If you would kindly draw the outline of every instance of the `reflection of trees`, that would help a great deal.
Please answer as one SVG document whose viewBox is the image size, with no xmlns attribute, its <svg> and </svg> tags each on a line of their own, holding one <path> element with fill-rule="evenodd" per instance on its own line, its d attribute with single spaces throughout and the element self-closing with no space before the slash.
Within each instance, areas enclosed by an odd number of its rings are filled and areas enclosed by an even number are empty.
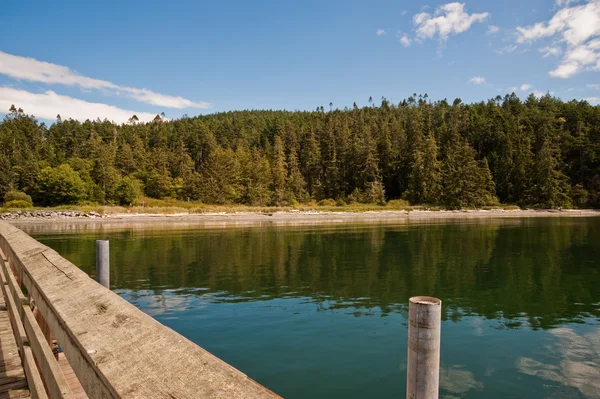
<svg viewBox="0 0 600 399">
<path fill-rule="evenodd" d="M 520 357 L 517 361 L 517 369 L 522 373 L 535 376 L 564 385 L 577 388 L 580 392 L 589 397 L 598 397 L 600 393 L 600 330 L 596 330 L 587 334 L 579 335 L 569 328 L 557 328 L 549 331 L 556 337 L 556 344 L 548 349 L 553 358 L 548 364 L 529 358 Z"/>
<path fill-rule="evenodd" d="M 290 296 L 308 297 L 317 302 L 327 301 L 327 308 L 344 307 L 382 308 L 383 313 L 402 312 L 409 296 L 426 293 L 445 300 L 447 318 L 458 319 L 462 314 L 475 313 L 486 317 L 514 320 L 506 325 L 514 328 L 525 320 L 533 327 L 549 328 L 561 321 L 572 320 L 587 315 L 600 316 L 599 308 L 594 304 L 598 297 L 598 273 L 588 261 L 600 255 L 600 226 L 594 219 L 558 219 L 541 220 L 479 221 L 466 224 L 446 224 L 387 226 L 326 226 L 305 228 L 273 227 L 162 231 L 140 230 L 110 233 L 113 270 L 112 281 L 114 288 L 153 290 L 157 293 L 171 288 L 182 294 L 209 295 L 219 301 L 248 301 Z M 88 272 L 93 273 L 95 240 L 101 232 L 83 232 L 77 235 L 44 236 L 42 240 Z"/>
</svg>

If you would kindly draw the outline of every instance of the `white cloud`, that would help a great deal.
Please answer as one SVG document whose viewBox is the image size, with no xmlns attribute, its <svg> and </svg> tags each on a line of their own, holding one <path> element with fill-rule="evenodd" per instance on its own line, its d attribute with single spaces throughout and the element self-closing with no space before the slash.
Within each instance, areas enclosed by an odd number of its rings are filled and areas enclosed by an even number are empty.
<svg viewBox="0 0 600 399">
<path fill-rule="evenodd" d="M 401 13 L 402 17 L 403 16 L 407 14 L 407 11 L 406 10 L 402 10 Z"/>
<path fill-rule="evenodd" d="M 489 25 L 488 27 L 487 34 L 494 34 L 499 32 L 500 30 L 501 29 L 497 26 L 493 25 Z"/>
<path fill-rule="evenodd" d="M 63 119 L 73 118 L 80 121 L 100 119 L 106 119 L 119 123 L 127 122 L 130 117 L 135 114 L 139 120 L 144 122 L 151 121 L 156 115 L 151 113 L 128 110 L 105 104 L 99 103 L 93 103 L 78 99 L 58 94 L 52 91 L 48 91 L 38 94 L 16 89 L 5 87 L 0 87 L 0 112 L 8 112 L 11 105 L 21 108 L 27 113 L 35 115 L 37 117 L 48 119 L 55 119 L 59 113 Z"/>
<path fill-rule="evenodd" d="M 560 54 L 561 53 L 561 49 L 558 47 L 552 47 L 548 46 L 548 47 L 541 48 L 537 51 L 544 53 L 543 57 L 545 58 L 551 56 L 556 56 Z"/>
<path fill-rule="evenodd" d="M 65 66 L 39 61 L 33 58 L 17 56 L 0 51 L 0 73 L 12 78 L 49 84 L 60 84 L 70 86 L 77 86 L 84 89 L 107 90 L 136 100 L 145 103 L 163 107 L 180 109 L 185 108 L 208 108 L 211 104 L 204 102 L 196 102 L 177 96 L 173 96 L 157 93 L 150 90 L 117 85 L 111 82 L 83 76 Z"/>
<path fill-rule="evenodd" d="M 485 78 L 480 76 L 474 76 L 467 82 L 470 83 L 477 84 L 481 84 L 485 83 Z"/>
<path fill-rule="evenodd" d="M 513 52 L 519 47 L 516 45 L 508 45 L 498 50 L 496 50 L 496 53 L 500 55 Z"/>
<path fill-rule="evenodd" d="M 517 42 L 521 43 L 530 42 L 549 37 L 558 36 L 558 40 L 554 42 L 564 46 L 564 57 L 556 68 L 549 72 L 550 76 L 561 78 L 568 78 L 583 71 L 600 71 L 600 0 L 591 0 L 585 4 L 577 6 L 569 7 L 573 1 L 564 0 L 556 3 L 565 7 L 556 12 L 554 16 L 547 22 L 540 22 L 530 26 L 522 27 L 517 27 Z M 561 49 L 556 46 L 552 46 L 553 52 L 546 51 L 544 56 L 560 54 Z"/>
<path fill-rule="evenodd" d="M 406 34 L 402 34 L 399 38 L 400 43 L 405 47 L 410 47 L 411 45 L 411 40 Z"/>
<path fill-rule="evenodd" d="M 382 29 L 378 29 L 376 32 L 377 35 L 379 36 L 386 35 L 386 31 Z"/>
<path fill-rule="evenodd" d="M 535 97 L 540 98 L 546 95 L 547 94 L 554 95 L 554 93 L 553 91 L 543 92 L 539 90 L 533 90 L 532 93 Z"/>
<path fill-rule="evenodd" d="M 575 3 L 579 1 L 580 0 L 556 0 L 556 5 L 559 7 L 568 6 L 572 3 Z"/>
<path fill-rule="evenodd" d="M 534 87 L 534 86 L 530 84 L 525 83 L 523 84 L 518 88 L 522 91 L 526 91 Z"/>
<path fill-rule="evenodd" d="M 510 87 L 509 90 L 509 91 L 514 92 L 520 91 L 525 92 L 529 91 L 535 87 L 531 84 L 527 83 L 524 83 L 519 86 Z M 534 90 L 533 93 L 538 92 Z"/>
<path fill-rule="evenodd" d="M 589 88 L 594 89 L 600 90 L 600 84 L 587 84 L 586 86 Z"/>
<path fill-rule="evenodd" d="M 440 41 L 446 41 L 450 35 L 456 35 L 467 31 L 473 23 L 484 21 L 489 15 L 489 12 L 468 14 L 464 9 L 465 3 L 454 2 L 443 5 L 436 9 L 434 15 L 424 12 L 414 15 L 413 20 L 416 30 L 417 37 L 420 39 L 431 39 L 437 36 Z"/>
<path fill-rule="evenodd" d="M 562 78 L 568 78 L 584 70 L 596 71 L 600 71 L 600 37 L 589 41 L 585 44 L 568 48 L 559 66 L 549 72 L 550 76 Z"/>
<path fill-rule="evenodd" d="M 600 97 L 587 97 L 589 98 L 585 98 L 583 99 L 592 105 L 600 105 Z"/>
<path fill-rule="evenodd" d="M 549 72 L 549 75 L 553 77 L 566 78 L 568 78 L 576 74 L 579 70 L 579 66 L 575 63 L 564 63 L 560 65 L 555 69 Z"/>
<path fill-rule="evenodd" d="M 587 4 L 559 10 L 548 23 L 541 22 L 530 26 L 516 28 L 519 36 L 516 40 L 521 43 L 538 40 L 538 39 L 552 36 L 559 33 L 562 35 L 562 40 L 571 45 L 577 45 L 600 33 L 600 1 L 594 0 Z"/>
</svg>

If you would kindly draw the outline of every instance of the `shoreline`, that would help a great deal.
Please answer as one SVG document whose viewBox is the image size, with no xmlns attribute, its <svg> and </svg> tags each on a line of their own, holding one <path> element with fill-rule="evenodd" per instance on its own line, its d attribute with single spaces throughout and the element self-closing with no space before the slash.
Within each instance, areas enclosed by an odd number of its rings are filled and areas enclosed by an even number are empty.
<svg viewBox="0 0 600 399">
<path fill-rule="evenodd" d="M 219 213 L 181 213 L 177 214 L 123 213 L 89 215 L 72 217 L 23 217 L 12 219 L 4 219 L 4 221 L 18 226 L 53 225 L 96 225 L 104 227 L 122 227 L 126 225 L 130 227 L 153 225 L 200 227 L 214 227 L 268 225 L 307 225 L 353 223 L 397 223 L 453 221 L 531 218 L 549 217 L 556 218 L 583 217 L 600 217 L 600 210 L 499 210 L 476 210 L 428 211 L 424 210 L 402 211 L 327 212 L 307 211 L 294 211 L 266 213 L 253 212 Z"/>
</svg>

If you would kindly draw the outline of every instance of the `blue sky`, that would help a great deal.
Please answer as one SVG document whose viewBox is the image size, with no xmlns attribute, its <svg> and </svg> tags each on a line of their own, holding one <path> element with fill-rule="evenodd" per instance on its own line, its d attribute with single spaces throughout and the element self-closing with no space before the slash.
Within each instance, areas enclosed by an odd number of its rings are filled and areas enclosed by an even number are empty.
<svg viewBox="0 0 600 399">
<path fill-rule="evenodd" d="M 335 107 L 365 105 L 370 95 L 378 103 L 382 96 L 397 102 L 415 93 L 428 93 L 433 100 L 459 97 L 466 102 L 480 101 L 515 91 L 521 96 L 549 91 L 562 99 L 587 99 L 592 103 L 600 103 L 600 0 L 490 1 L 472 0 L 459 3 L 444 1 L 229 1 L 211 2 L 189 1 L 22 1 L 3 4 L 0 22 L 0 113 L 12 103 L 43 119 L 51 119 L 57 109 L 64 118 L 84 119 L 92 114 L 121 122 L 133 111 L 143 119 L 164 111 L 168 118 L 241 109 L 312 109 L 333 102 Z"/>
</svg>

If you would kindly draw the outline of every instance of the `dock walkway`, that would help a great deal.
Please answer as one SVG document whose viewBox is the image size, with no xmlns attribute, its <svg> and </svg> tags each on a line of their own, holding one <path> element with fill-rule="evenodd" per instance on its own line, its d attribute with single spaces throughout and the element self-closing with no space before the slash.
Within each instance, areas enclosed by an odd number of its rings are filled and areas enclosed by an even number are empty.
<svg viewBox="0 0 600 399">
<path fill-rule="evenodd" d="M 118 295 L 91 279 L 87 274 L 54 251 L 8 223 L 0 221 L 0 276 L 2 292 L 0 319 L 0 348 L 1 352 L 0 399 L 31 397 L 42 399 L 126 398 L 139 399 L 167 398 L 190 399 L 198 398 L 233 399 L 276 399 L 280 397 L 212 354 L 144 313 Z M 63 352 L 55 359 L 56 343 Z"/>
<path fill-rule="evenodd" d="M 18 347 L 14 337 L 10 322 L 10 318 L 8 312 L 2 292 L 0 290 L 0 399 L 11 398 L 31 398 L 28 386 L 27 381 L 18 351 Z"/>
</svg>

